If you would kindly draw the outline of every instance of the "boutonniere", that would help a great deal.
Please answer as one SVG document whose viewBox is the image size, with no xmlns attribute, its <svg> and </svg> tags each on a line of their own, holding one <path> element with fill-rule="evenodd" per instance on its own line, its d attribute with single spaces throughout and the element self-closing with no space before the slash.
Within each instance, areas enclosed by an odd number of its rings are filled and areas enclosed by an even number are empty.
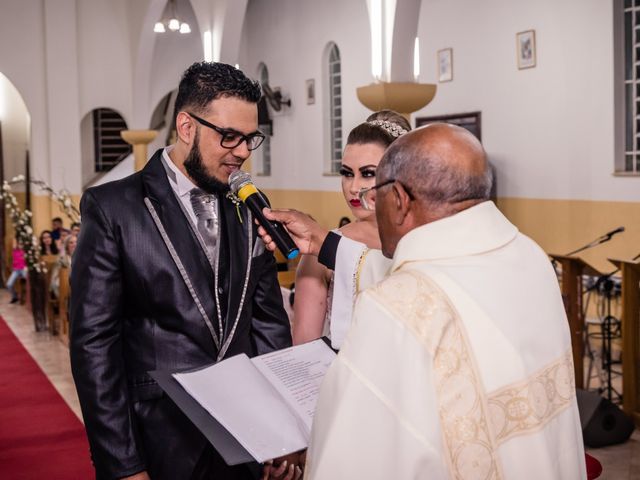
<svg viewBox="0 0 640 480">
<path fill-rule="evenodd" d="M 226 198 L 230 200 L 235 206 L 237 215 L 239 220 L 241 224 L 243 223 L 242 216 L 240 212 L 240 208 L 241 200 L 237 195 L 230 191 L 226 193 Z"/>
</svg>

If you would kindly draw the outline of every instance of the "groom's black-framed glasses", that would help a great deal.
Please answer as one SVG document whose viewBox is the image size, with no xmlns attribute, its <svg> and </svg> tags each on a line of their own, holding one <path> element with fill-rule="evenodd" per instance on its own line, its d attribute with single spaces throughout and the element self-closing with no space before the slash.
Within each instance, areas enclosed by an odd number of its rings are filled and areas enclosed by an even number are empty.
<svg viewBox="0 0 640 480">
<path fill-rule="evenodd" d="M 371 211 L 375 210 L 374 196 L 374 192 L 378 189 L 392 183 L 397 182 L 402 186 L 411 200 L 415 199 L 414 198 L 409 189 L 402 183 L 395 178 L 391 178 L 378 184 L 373 185 L 372 187 L 364 188 L 360 189 L 358 193 L 358 198 L 363 208 Z"/>
<path fill-rule="evenodd" d="M 215 131 L 221 135 L 220 145 L 224 148 L 229 149 L 237 148 L 244 140 L 249 151 L 255 150 L 261 145 L 265 138 L 265 135 L 261 132 L 255 132 L 248 135 L 245 135 L 235 130 L 222 128 L 215 125 L 189 112 L 185 112 L 202 125 L 207 127 Z"/>
</svg>

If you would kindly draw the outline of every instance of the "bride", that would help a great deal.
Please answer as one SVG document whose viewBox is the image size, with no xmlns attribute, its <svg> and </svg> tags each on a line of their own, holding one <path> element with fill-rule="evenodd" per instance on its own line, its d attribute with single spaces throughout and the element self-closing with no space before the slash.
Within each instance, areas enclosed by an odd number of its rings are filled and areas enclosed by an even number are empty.
<svg viewBox="0 0 640 480">
<path fill-rule="evenodd" d="M 387 147 L 397 138 L 411 129 L 409 122 L 399 114 L 390 110 L 382 110 L 369 116 L 365 122 L 355 127 L 350 133 L 343 154 L 341 170 L 343 195 L 350 208 L 355 221 L 340 228 L 337 233 L 365 244 L 371 249 L 381 249 L 374 210 L 367 210 L 362 204 L 358 194 L 362 189 L 374 186 L 377 167 Z M 329 313 L 332 291 L 332 272 L 318 262 L 315 256 L 304 256 L 297 270 L 295 286 L 296 290 L 294 306 L 293 337 L 294 346 L 325 336 L 331 337 L 332 333 L 331 322 L 350 322 L 350 319 L 331 319 Z M 341 339 L 337 339 L 334 334 L 332 341 L 334 348 L 339 348 Z"/>
</svg>

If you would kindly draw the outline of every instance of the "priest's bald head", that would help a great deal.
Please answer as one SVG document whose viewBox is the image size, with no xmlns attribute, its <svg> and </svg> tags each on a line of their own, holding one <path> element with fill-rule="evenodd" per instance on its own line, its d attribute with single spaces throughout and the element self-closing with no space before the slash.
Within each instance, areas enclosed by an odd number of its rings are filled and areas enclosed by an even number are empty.
<svg viewBox="0 0 640 480">
<path fill-rule="evenodd" d="M 473 134 L 462 128 L 447 124 L 432 124 L 405 134 L 387 149 L 377 170 L 376 214 L 384 255 L 392 258 L 399 241 L 405 234 L 417 227 L 452 215 L 489 199 L 492 183 L 492 174 L 483 147 Z"/>
</svg>

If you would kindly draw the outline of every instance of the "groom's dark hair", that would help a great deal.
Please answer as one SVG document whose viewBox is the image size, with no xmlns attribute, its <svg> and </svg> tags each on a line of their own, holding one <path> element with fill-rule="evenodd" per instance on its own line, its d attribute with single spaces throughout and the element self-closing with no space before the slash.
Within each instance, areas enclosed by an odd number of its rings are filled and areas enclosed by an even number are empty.
<svg viewBox="0 0 640 480">
<path fill-rule="evenodd" d="M 174 110 L 174 120 L 180 111 L 189 111 L 195 114 L 203 114 L 211 101 L 223 97 L 236 97 L 255 104 L 260 100 L 261 94 L 260 84 L 250 79 L 240 70 L 230 65 L 224 63 L 203 61 L 192 64 L 184 73 L 180 82 Z"/>
</svg>

